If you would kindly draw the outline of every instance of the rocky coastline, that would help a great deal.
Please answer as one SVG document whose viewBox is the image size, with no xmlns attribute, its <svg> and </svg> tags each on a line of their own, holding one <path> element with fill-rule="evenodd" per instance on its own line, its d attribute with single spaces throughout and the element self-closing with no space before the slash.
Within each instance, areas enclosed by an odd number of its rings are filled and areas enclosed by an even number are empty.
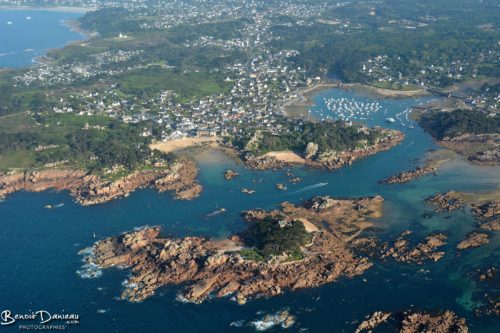
<svg viewBox="0 0 500 333">
<path fill-rule="evenodd" d="M 0 197 L 4 197 L 12 193 L 23 190 L 33 192 L 40 192 L 51 188 L 59 191 L 68 190 L 78 203 L 84 206 L 108 202 L 112 200 L 128 196 L 132 192 L 140 188 L 153 187 L 161 192 L 168 191 L 174 191 L 176 198 L 187 200 L 197 197 L 202 190 L 201 185 L 196 182 L 197 168 L 194 162 L 187 160 L 177 162 L 169 168 L 138 171 L 114 181 L 110 181 L 95 175 L 90 175 L 83 170 L 61 169 L 49 169 L 17 172 L 11 173 L 0 173 Z"/>
<path fill-rule="evenodd" d="M 459 154 L 465 157 L 471 164 L 481 166 L 492 166 L 500 164 L 500 134 L 496 133 L 497 134 L 479 134 L 475 135 L 471 134 L 467 134 L 451 139 L 445 139 L 438 141 L 438 144 Z"/>
<path fill-rule="evenodd" d="M 141 301 L 154 294 L 155 290 L 161 286 L 175 284 L 187 285 L 178 297 L 179 300 L 198 303 L 204 301 L 210 294 L 219 297 L 231 296 L 240 304 L 244 304 L 249 297 L 261 295 L 271 296 L 280 294 L 285 291 L 313 287 L 345 278 L 358 276 L 371 267 L 372 263 L 367 258 L 355 255 L 352 249 L 352 240 L 373 224 L 368 219 L 381 217 L 382 197 L 365 198 L 350 200 L 339 200 L 328 197 L 316 197 L 299 206 L 284 202 L 280 209 L 271 211 L 253 210 L 244 212 L 243 217 L 250 224 L 266 218 L 280 216 L 280 224 L 299 220 L 313 237 L 311 243 L 301 248 L 302 258 L 297 260 L 285 254 L 274 256 L 260 260 L 248 259 L 241 251 L 248 248 L 240 236 L 236 235 L 226 240 L 213 240 L 201 237 L 171 238 L 161 237 L 160 227 L 148 227 L 99 241 L 94 244 L 90 256 L 86 257 L 86 261 L 102 268 L 115 266 L 131 268 L 131 273 L 121 297 L 134 302 Z"/>
<path fill-rule="evenodd" d="M 359 159 L 374 155 L 380 152 L 388 150 L 402 142 L 404 138 L 404 134 L 400 131 L 383 129 L 379 129 L 381 136 L 376 143 L 353 149 L 341 151 L 337 151 L 331 150 L 320 152 L 316 143 L 312 142 L 308 143 L 303 153 L 299 157 L 304 160 L 301 163 L 311 167 L 320 168 L 325 168 L 329 170 L 335 170 L 351 164 Z M 293 166 L 298 163 L 285 160 L 281 160 L 274 156 L 267 154 L 260 156 L 256 156 L 252 153 L 247 151 L 242 151 L 240 154 L 245 164 L 251 169 L 264 170 L 277 170 Z"/>
<path fill-rule="evenodd" d="M 389 330 L 392 332 L 409 333 L 431 332 L 448 333 L 468 333 L 469 329 L 465 319 L 459 317 L 453 312 L 448 310 L 443 312 L 433 314 L 425 312 L 402 311 L 394 312 L 387 312 L 377 311 L 370 316 L 359 325 L 354 333 L 371 332 L 376 328 L 383 327 L 385 332 L 390 327 L 394 328 Z"/>
</svg>

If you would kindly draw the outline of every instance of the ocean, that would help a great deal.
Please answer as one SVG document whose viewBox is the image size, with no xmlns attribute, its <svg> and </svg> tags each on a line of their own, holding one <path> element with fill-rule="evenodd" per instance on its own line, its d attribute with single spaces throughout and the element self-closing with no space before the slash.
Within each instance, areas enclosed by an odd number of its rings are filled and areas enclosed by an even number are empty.
<svg viewBox="0 0 500 333">
<path fill-rule="evenodd" d="M 74 31 L 63 22 L 69 20 L 76 20 L 84 14 L 78 13 L 69 13 L 58 11 L 34 10 L 0 9 L 0 68 L 11 67 L 16 68 L 28 66 L 34 64 L 33 59 L 37 57 L 45 55 L 50 49 L 59 48 L 71 41 L 82 40 L 86 37 Z"/>
<path fill-rule="evenodd" d="M 371 125 L 381 125 L 403 130 L 407 136 L 399 146 L 332 172 L 298 166 L 292 171 L 304 181 L 288 185 L 288 191 L 277 191 L 274 184 L 286 181 L 285 171 L 252 171 L 219 152 L 206 152 L 197 155 L 200 170 L 199 179 L 204 189 L 200 197 L 192 201 L 173 200 L 170 193 L 159 194 L 149 189 L 137 191 L 126 198 L 97 206 L 82 207 L 74 203 L 67 192 L 15 193 L 0 204 L 0 279 L 2 287 L 0 294 L 0 311 L 8 309 L 17 314 L 42 309 L 54 313 L 75 313 L 80 315 L 80 324 L 67 330 L 77 332 L 169 332 L 174 333 L 203 332 L 255 332 L 248 322 L 286 308 L 297 317 L 296 324 L 287 330 L 275 328 L 270 332 L 353 332 L 359 322 L 374 311 L 391 311 L 411 309 L 431 311 L 449 309 L 466 318 L 473 332 L 499 332 L 500 323 L 493 318 L 476 318 L 471 310 L 476 301 L 470 297 L 476 287 L 463 277 L 464 270 L 470 270 L 482 260 L 494 260 L 498 253 L 498 235 L 489 245 L 457 255 L 453 247 L 476 225 L 470 215 L 461 212 L 436 214 L 424 219 L 423 214 L 433 211 L 422 199 L 439 191 L 483 191 L 495 189 L 499 186 L 499 167 L 473 167 L 458 157 L 440 168 L 437 176 L 430 175 L 406 184 L 388 185 L 378 184 L 379 180 L 417 165 L 423 161 L 427 152 L 432 149 L 439 149 L 422 129 L 397 121 L 389 125 L 385 119 L 403 113 L 409 106 L 427 102 L 430 98 L 380 99 L 354 91 L 329 89 L 315 95 L 316 105 L 310 112 L 317 118 L 335 115 L 327 109 L 326 99 L 343 99 L 360 103 L 379 103 L 379 110 L 365 120 Z M 174 299 L 181 286 L 167 286 L 159 289 L 156 295 L 139 304 L 118 300 L 122 288 L 121 283 L 129 274 L 126 269 L 106 269 L 100 278 L 85 279 L 76 274 L 82 265 L 82 257 L 77 253 L 97 240 L 145 225 L 161 225 L 165 234 L 175 236 L 202 235 L 223 238 L 246 227 L 239 215 L 240 211 L 258 207 L 271 210 L 284 201 L 298 203 L 313 196 L 329 194 L 338 197 L 354 197 L 380 194 L 385 198 L 383 218 L 375 220 L 379 238 L 393 238 L 404 229 L 413 229 L 416 239 L 436 231 L 445 231 L 449 236 L 445 257 L 439 262 L 416 266 L 390 262 L 377 264 L 363 275 L 314 288 L 285 293 L 277 297 L 253 299 L 241 307 L 229 299 L 210 299 L 200 305 L 180 303 Z M 229 168 L 241 174 L 229 182 L 223 179 L 223 171 Z M 210 217 L 206 215 L 221 207 L 227 208 L 225 213 Z M 249 195 L 239 192 L 244 187 L 255 189 L 255 194 Z M 46 204 L 56 205 L 61 203 L 65 205 L 54 209 L 43 209 Z M 7 332 L 18 330 L 15 325 L 1 329 Z"/>
</svg>

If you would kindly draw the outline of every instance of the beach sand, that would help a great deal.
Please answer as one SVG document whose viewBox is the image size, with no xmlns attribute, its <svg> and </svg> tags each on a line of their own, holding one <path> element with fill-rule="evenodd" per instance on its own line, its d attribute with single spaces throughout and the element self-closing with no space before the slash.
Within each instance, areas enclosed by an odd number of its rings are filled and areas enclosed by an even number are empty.
<svg viewBox="0 0 500 333">
<path fill-rule="evenodd" d="M 193 147 L 207 145 L 211 147 L 217 147 L 217 138 L 212 137 L 210 138 L 186 138 L 178 139 L 151 144 L 150 147 L 152 149 L 156 149 L 160 151 L 165 153 L 169 153 Z"/>
<path fill-rule="evenodd" d="M 280 161 L 287 162 L 285 163 L 303 164 L 307 161 L 303 158 L 297 154 L 291 151 L 277 151 L 275 152 L 270 152 L 264 155 L 266 156 L 273 157 Z"/>
</svg>

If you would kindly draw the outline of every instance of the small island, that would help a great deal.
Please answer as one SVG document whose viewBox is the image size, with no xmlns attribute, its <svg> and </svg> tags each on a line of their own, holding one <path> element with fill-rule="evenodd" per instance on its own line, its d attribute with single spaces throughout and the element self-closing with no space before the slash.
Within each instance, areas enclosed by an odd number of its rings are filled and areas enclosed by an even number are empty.
<svg viewBox="0 0 500 333">
<path fill-rule="evenodd" d="M 342 277 L 356 277 L 374 265 L 366 258 L 355 254 L 351 248 L 352 241 L 373 224 L 369 220 L 381 217 L 382 197 L 376 197 L 347 200 L 339 200 L 329 197 L 316 197 L 298 206 L 284 202 L 279 210 L 266 211 L 258 209 L 241 213 L 248 224 L 246 231 L 225 240 L 215 240 L 202 237 L 170 238 L 162 237 L 160 227 L 148 227 L 96 242 L 91 249 L 91 254 L 85 258 L 87 262 L 102 268 L 117 266 L 131 268 L 132 275 L 127 281 L 121 298 L 133 301 L 141 301 L 150 296 L 161 286 L 173 284 L 187 284 L 179 296 L 180 300 L 200 303 L 212 294 L 218 297 L 232 296 L 241 305 L 250 297 L 260 295 L 278 295 L 285 291 L 313 287 L 335 281 Z"/>
</svg>

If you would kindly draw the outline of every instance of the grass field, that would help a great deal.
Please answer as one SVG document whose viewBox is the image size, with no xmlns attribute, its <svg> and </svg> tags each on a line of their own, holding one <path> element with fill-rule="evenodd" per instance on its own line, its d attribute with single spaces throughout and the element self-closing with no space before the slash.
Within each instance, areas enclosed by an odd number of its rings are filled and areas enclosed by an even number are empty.
<svg viewBox="0 0 500 333">
<path fill-rule="evenodd" d="M 20 168 L 21 169 L 33 167 L 35 163 L 35 155 L 33 151 L 17 151 L 15 152 L 10 152 L 6 154 L 0 155 L 0 170 L 8 170 Z"/>
<path fill-rule="evenodd" d="M 117 80 L 120 84 L 120 89 L 123 93 L 138 96 L 144 93 L 151 94 L 156 94 L 165 90 L 172 90 L 179 94 L 182 100 L 186 100 L 196 96 L 198 97 L 228 91 L 230 86 L 222 81 L 219 77 L 205 72 L 193 72 L 182 74 L 177 73 L 171 70 L 156 68 L 147 68 L 128 72 L 118 77 Z"/>
</svg>

